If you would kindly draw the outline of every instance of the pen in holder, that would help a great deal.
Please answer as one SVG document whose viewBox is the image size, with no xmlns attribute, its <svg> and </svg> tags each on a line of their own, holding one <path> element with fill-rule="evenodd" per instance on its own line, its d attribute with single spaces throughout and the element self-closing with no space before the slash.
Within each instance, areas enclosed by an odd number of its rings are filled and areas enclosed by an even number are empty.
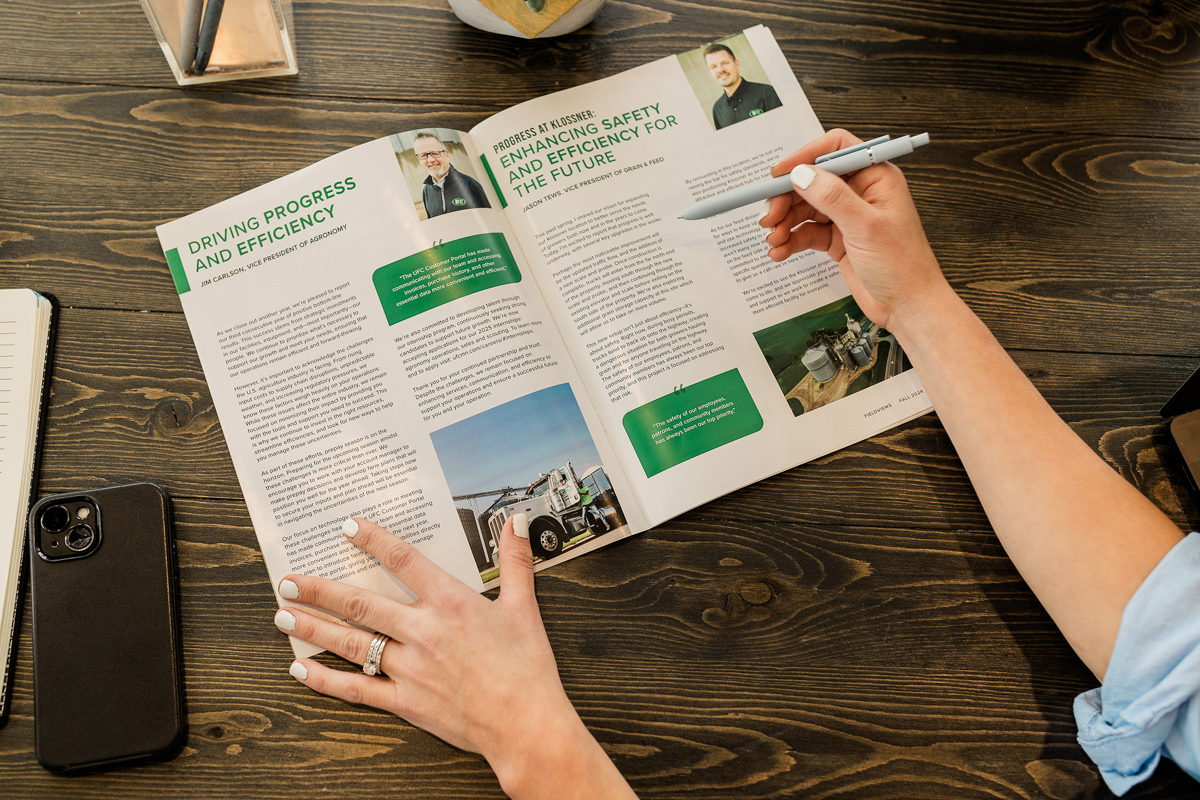
<svg viewBox="0 0 1200 800">
<path fill-rule="evenodd" d="M 178 84 L 183 86 L 220 81 L 297 74 L 298 68 L 289 34 L 292 8 L 289 0 L 182 0 L 140 0 L 142 6 Z"/>
</svg>

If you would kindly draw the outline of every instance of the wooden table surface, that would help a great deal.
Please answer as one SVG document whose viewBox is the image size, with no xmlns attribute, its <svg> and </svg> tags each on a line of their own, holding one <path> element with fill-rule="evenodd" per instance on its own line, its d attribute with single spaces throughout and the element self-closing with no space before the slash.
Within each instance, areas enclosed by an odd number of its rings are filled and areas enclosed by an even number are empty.
<svg viewBox="0 0 1200 800">
<path fill-rule="evenodd" d="M 904 166 L 932 243 L 950 280 L 1078 435 L 1185 528 L 1200 520 L 1156 411 L 1200 360 L 1200 9 L 1192 1 L 734 0 L 716 5 L 662 0 L 612 0 L 582 33 L 532 43 L 484 34 L 459 24 L 441 0 L 296 2 L 293 19 L 300 75 L 179 90 L 135 0 L 11 0 L 0 7 L 0 287 L 27 286 L 56 295 L 62 305 L 39 495 L 151 479 L 175 497 L 190 739 L 173 761 L 68 779 L 46 774 L 34 760 L 29 617 L 20 630 L 13 717 L 0 732 L 0 795 L 7 797 L 500 797 L 488 765 L 389 715 L 317 696 L 287 676 L 291 649 L 271 623 L 275 603 L 221 430 L 153 228 L 383 134 L 430 125 L 464 128 L 511 104 L 628 69 L 760 22 L 771 27 L 823 123 L 872 136 L 930 131 L 936 143 Z M 938 418 L 931 415 L 703 506 L 641 536 L 542 574 L 537 583 L 544 617 L 571 700 L 642 798 L 1109 798 L 1075 736 L 1071 699 L 1095 684 L 1003 554 Z M 1200 787 L 1169 763 L 1129 798 L 1196 798 Z"/>
</svg>

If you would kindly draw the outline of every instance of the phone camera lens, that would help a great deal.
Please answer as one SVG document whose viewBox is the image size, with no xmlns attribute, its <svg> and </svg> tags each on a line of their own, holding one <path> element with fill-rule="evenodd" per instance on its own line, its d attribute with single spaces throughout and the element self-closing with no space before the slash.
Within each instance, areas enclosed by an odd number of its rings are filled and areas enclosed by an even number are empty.
<svg viewBox="0 0 1200 800">
<path fill-rule="evenodd" d="M 70 521 L 71 514 L 66 507 L 61 505 L 55 505 L 46 509 L 42 516 L 42 526 L 47 530 L 54 532 L 64 530 Z"/>
<path fill-rule="evenodd" d="M 80 524 L 72 527 L 67 533 L 65 537 L 65 544 L 71 551 L 80 552 L 85 550 L 93 544 L 95 537 L 95 531 L 90 525 L 84 524 Z"/>
</svg>

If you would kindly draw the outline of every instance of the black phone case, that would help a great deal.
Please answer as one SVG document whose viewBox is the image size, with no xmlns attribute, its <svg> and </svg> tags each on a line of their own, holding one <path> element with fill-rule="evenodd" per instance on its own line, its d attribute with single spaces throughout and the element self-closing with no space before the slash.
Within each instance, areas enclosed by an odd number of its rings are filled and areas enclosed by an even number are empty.
<svg viewBox="0 0 1200 800">
<path fill-rule="evenodd" d="M 1194 410 L 1174 418 L 1169 425 L 1169 429 L 1177 449 L 1184 463 L 1184 473 L 1193 491 L 1200 492 L 1200 410 Z"/>
<path fill-rule="evenodd" d="M 36 757 L 44 768 L 67 772 L 171 755 L 181 747 L 186 735 L 175 550 L 169 497 L 159 486 L 144 483 L 52 496 L 39 501 L 29 514 L 29 550 L 33 631 Z M 100 544 L 90 556 L 52 563 L 39 554 L 35 522 L 42 507 L 74 497 L 88 497 L 99 509 Z"/>
</svg>

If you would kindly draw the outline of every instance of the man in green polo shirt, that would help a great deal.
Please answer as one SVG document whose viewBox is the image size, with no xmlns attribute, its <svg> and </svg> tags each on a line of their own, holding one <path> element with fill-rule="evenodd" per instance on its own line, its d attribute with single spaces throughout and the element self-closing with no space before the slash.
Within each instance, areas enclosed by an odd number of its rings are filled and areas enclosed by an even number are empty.
<svg viewBox="0 0 1200 800">
<path fill-rule="evenodd" d="M 711 76 L 725 91 L 713 105 L 713 117 L 715 128 L 719 129 L 782 106 L 780 99 L 772 86 L 753 82 L 743 79 L 740 74 L 740 63 L 729 47 L 722 44 L 711 44 L 704 49 L 703 54 Z"/>
</svg>

